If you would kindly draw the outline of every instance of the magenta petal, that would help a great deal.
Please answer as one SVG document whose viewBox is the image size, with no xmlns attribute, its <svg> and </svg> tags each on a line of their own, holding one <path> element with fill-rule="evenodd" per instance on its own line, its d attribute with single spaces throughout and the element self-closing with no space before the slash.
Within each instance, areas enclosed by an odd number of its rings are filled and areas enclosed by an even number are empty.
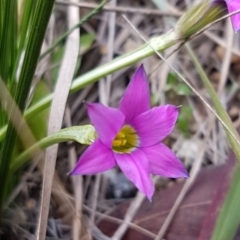
<svg viewBox="0 0 240 240">
<path fill-rule="evenodd" d="M 91 121 L 95 128 L 99 138 L 107 147 L 111 148 L 112 146 L 112 142 L 122 127 L 124 123 L 125 118 L 121 111 L 117 109 L 109 107 L 107 107 L 101 104 L 95 103 L 87 103 L 87 108 L 89 117 Z"/>
<path fill-rule="evenodd" d="M 93 144 L 89 146 L 85 152 L 83 153 L 75 167 L 70 174 L 71 175 L 77 175 L 82 174 L 80 175 L 95 174 L 100 173 L 110 169 L 114 167 L 116 163 L 112 151 L 104 145 L 101 141 L 101 140 L 97 139 Z"/>
<path fill-rule="evenodd" d="M 114 153 L 115 158 L 117 162 L 117 163 L 124 174 L 134 183 L 137 188 L 147 196 L 150 201 L 151 199 L 154 191 L 154 187 L 152 181 L 150 177 L 149 166 L 149 162 L 144 152 L 139 149 L 129 154 L 122 154 Z"/>
<path fill-rule="evenodd" d="M 238 0 L 226 0 L 226 2 L 228 9 L 229 13 L 236 12 L 234 11 L 240 10 L 240 1 Z M 232 16 L 231 17 L 232 24 L 234 29 L 234 31 L 239 31 L 240 29 L 240 13 L 236 14 Z"/>
<path fill-rule="evenodd" d="M 169 135 L 173 129 L 177 119 L 178 115 L 178 109 L 176 106 L 170 105 L 163 105 L 165 106 L 157 107 L 153 108 L 141 114 L 132 120 L 131 123 L 132 126 L 136 131 L 139 137 L 140 141 L 140 145 L 141 147 L 145 147 L 154 145 L 158 143 Z"/>
<path fill-rule="evenodd" d="M 183 177 L 181 178 L 186 178 L 188 177 L 188 173 L 182 163 L 169 148 L 162 143 L 161 143 L 154 146 L 143 148 L 143 150 L 147 156 L 149 160 L 150 164 L 150 172 L 154 174 L 164 176 L 162 177 L 178 178 Z"/>
<path fill-rule="evenodd" d="M 122 111 L 125 116 L 125 120 L 128 124 L 130 120 L 136 116 L 150 109 L 150 97 L 149 86 L 146 74 L 143 65 L 141 65 L 137 70 L 133 76 L 126 90 L 120 103 L 119 109 Z"/>
</svg>

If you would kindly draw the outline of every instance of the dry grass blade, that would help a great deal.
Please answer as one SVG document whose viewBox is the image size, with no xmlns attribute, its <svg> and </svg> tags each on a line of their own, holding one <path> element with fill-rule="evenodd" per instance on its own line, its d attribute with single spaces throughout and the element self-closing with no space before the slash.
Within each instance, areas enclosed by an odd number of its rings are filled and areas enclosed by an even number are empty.
<svg viewBox="0 0 240 240">
<path fill-rule="evenodd" d="M 58 79 L 56 87 L 51 108 L 49 123 L 48 134 L 50 135 L 61 129 L 63 116 L 71 82 L 73 77 L 78 55 L 79 49 L 79 33 L 76 29 L 69 37 L 66 44 L 66 48 Z M 43 181 L 43 188 L 42 192 L 40 212 L 38 228 L 37 233 L 37 240 L 44 240 L 45 238 L 49 207 L 51 192 L 56 160 L 58 145 L 55 145 L 46 150 L 46 154 L 44 170 Z M 69 23 L 69 29 L 78 23 L 79 17 L 78 9 L 71 7 L 68 9 Z"/>
</svg>

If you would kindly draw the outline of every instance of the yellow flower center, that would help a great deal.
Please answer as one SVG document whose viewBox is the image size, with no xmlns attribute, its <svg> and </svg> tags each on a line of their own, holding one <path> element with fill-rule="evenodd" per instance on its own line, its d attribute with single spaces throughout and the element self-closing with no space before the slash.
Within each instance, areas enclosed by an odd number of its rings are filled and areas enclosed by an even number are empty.
<svg viewBox="0 0 240 240">
<path fill-rule="evenodd" d="M 139 140 L 138 136 L 136 132 L 131 126 L 127 125 L 125 125 L 118 133 L 112 143 L 112 148 L 115 152 L 122 153 L 129 153 L 133 151 L 138 145 L 139 144 Z"/>
</svg>

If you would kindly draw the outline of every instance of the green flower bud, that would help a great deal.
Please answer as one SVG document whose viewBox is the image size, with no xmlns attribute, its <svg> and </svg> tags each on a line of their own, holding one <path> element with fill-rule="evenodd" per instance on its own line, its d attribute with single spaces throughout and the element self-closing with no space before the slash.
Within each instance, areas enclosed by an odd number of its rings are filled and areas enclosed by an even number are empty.
<svg viewBox="0 0 240 240">
<path fill-rule="evenodd" d="M 187 38 L 193 35 L 204 28 L 206 26 L 216 20 L 222 16 L 223 16 L 224 10 L 224 9 L 221 5 L 211 4 L 213 2 L 210 0 L 205 0 L 192 8 L 183 15 L 176 24 L 175 31 L 180 38 Z"/>
</svg>

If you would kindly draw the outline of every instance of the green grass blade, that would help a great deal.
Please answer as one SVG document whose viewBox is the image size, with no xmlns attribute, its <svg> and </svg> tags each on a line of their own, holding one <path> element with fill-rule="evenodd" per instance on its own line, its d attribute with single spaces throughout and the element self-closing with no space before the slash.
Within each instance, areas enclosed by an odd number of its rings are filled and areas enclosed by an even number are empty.
<svg viewBox="0 0 240 240">
<path fill-rule="evenodd" d="M 0 68 L 0 72 L 2 80 L 6 83 L 9 83 L 10 79 L 10 74 L 12 70 L 12 66 L 14 66 L 15 56 L 16 56 L 17 36 L 17 1 L 15 0 L 8 0 L 4 1 L 2 0 L 2 5 L 5 7 L 0 11 L 3 13 L 1 38 L 0 55 L 0 61 L 1 63 Z"/>
<path fill-rule="evenodd" d="M 1 0 L 0 3 L 0 40 L 2 37 L 2 32 L 3 26 L 4 12 L 4 4 L 5 2 Z"/>
<path fill-rule="evenodd" d="M 21 22 L 19 30 L 19 39 L 17 49 L 17 53 L 16 58 L 14 63 L 14 67 L 11 75 L 11 79 L 12 83 L 14 82 L 16 75 L 17 70 L 19 65 L 19 62 L 23 49 L 27 42 L 29 26 L 33 15 L 36 3 L 35 1 L 30 1 L 28 0 L 24 2 L 24 4 Z"/>
<path fill-rule="evenodd" d="M 31 27 L 25 55 L 20 75 L 16 93 L 14 98 L 17 105 L 21 111 L 23 111 L 27 100 L 32 81 L 35 71 L 40 53 L 41 48 L 42 44 L 45 34 L 46 30 L 51 14 L 54 3 L 54 0 L 38 0 L 33 20 Z M 0 180 L 1 184 L 0 201 L 0 210 L 2 210 L 5 198 L 5 194 L 7 186 L 7 181 L 10 165 L 11 157 L 13 152 L 14 144 L 16 137 L 16 133 L 12 124 L 9 123 L 6 134 L 5 141 L 4 139 L 0 160 Z M 13 106 L 11 109 L 11 116 L 15 117 Z"/>
<path fill-rule="evenodd" d="M 240 193 L 240 167 L 238 164 L 232 180 L 231 188 L 230 186 L 230 188 L 225 199 L 218 218 L 211 240 L 221 240 L 230 239 L 228 240 L 234 239 L 234 237 L 236 233 L 240 223 L 240 197 L 239 199 Z"/>
<path fill-rule="evenodd" d="M 10 85 L 10 74 L 12 70 L 13 62 L 14 64 L 16 54 L 17 46 L 17 1 L 15 0 L 7 1 L 1 0 L 0 7 L 0 14 L 1 12 L 0 21 L 0 37 L 1 35 L 0 41 L 1 39 L 0 46 L 0 75 L 1 77 L 8 86 Z M 0 127 L 4 126 L 7 122 L 7 118 L 5 113 L 0 104 Z"/>
</svg>

